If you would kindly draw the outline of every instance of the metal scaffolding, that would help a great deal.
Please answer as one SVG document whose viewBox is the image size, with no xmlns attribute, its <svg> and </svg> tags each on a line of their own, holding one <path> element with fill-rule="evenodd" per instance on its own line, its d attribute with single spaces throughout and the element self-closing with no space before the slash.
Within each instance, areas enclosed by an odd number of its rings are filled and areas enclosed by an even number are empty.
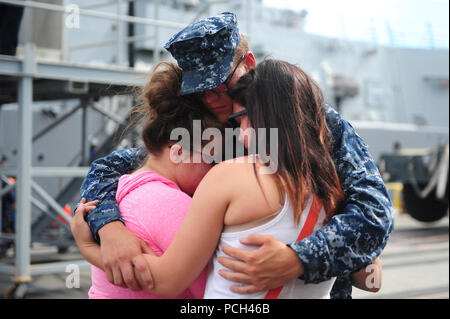
<svg viewBox="0 0 450 319">
<path fill-rule="evenodd" d="M 39 177 L 61 177 L 84 178 L 90 167 L 32 167 L 32 141 L 40 136 L 32 136 L 33 123 L 32 116 L 33 101 L 46 98 L 52 87 L 60 84 L 67 88 L 63 93 L 55 93 L 54 99 L 80 98 L 82 113 L 82 156 L 84 165 L 87 165 L 88 145 L 86 130 L 86 108 L 91 107 L 98 112 L 117 122 L 121 122 L 117 115 L 107 111 L 92 103 L 90 98 L 111 95 L 124 88 L 141 87 L 144 83 L 147 74 L 128 67 L 116 66 L 94 66 L 70 62 L 66 59 L 68 55 L 66 51 L 61 61 L 51 62 L 37 59 L 36 48 L 33 43 L 25 43 L 23 57 L 8 56 L 0 55 L 0 74 L 2 97 L 7 96 L 9 100 L 0 103 L 18 103 L 18 158 L 16 169 L 0 169 L 0 177 L 17 176 L 15 185 L 8 182 L 6 187 L 0 190 L 0 198 L 15 187 L 17 195 L 16 228 L 14 235 L 0 233 L 0 238 L 12 240 L 15 244 L 15 264 L 0 264 L 0 274 L 12 275 L 15 284 L 10 291 L 10 297 L 23 298 L 34 275 L 65 272 L 68 265 L 77 265 L 81 270 L 90 266 L 86 261 L 80 260 L 35 264 L 31 264 L 30 247 L 33 237 L 49 224 L 49 220 L 55 220 L 67 228 L 71 218 L 66 213 L 61 204 L 32 178 Z M 79 14 L 104 19 L 111 19 L 123 22 L 151 25 L 157 28 L 161 27 L 179 29 L 185 25 L 177 23 L 152 19 L 146 19 L 120 14 L 120 4 L 122 0 L 116 0 L 118 9 L 117 14 L 104 13 L 86 8 L 81 8 Z M 55 11 L 63 14 L 67 11 L 65 6 L 32 1 L 0 0 L 0 4 L 6 4 Z M 33 205 L 42 211 L 45 218 L 32 230 L 31 216 Z M 123 37 L 123 32 L 118 32 L 117 50 L 121 44 L 142 40 L 142 37 Z M 44 134 L 53 127 L 52 125 L 39 133 Z M 41 201 L 33 197 L 33 192 L 39 196 Z M 73 112 L 59 120 L 63 120 L 71 115 Z M 38 90 L 33 87 L 43 84 Z M 159 0 L 154 3 L 159 6 Z M 91 43 L 85 47 L 92 47 Z M 78 87 L 83 88 L 77 92 Z"/>
<path fill-rule="evenodd" d="M 9 56 L 0 56 L 0 67 L 2 79 L 7 78 L 17 82 L 17 99 L 19 110 L 18 133 L 19 137 L 17 170 L 2 170 L 0 175 L 16 176 L 17 212 L 15 238 L 15 265 L 0 265 L 0 274 L 14 275 L 13 280 L 17 286 L 29 283 L 34 275 L 39 275 L 56 272 L 64 272 L 68 264 L 76 264 L 82 269 L 89 266 L 88 262 L 82 260 L 34 265 L 30 264 L 30 245 L 32 237 L 31 218 L 32 204 L 39 207 L 39 202 L 32 195 L 32 191 L 39 195 L 46 203 L 42 208 L 44 212 L 49 208 L 64 220 L 70 223 L 70 217 L 64 212 L 64 208 L 44 189 L 32 179 L 36 177 L 85 177 L 88 171 L 88 167 L 32 167 L 33 122 L 32 118 L 33 88 L 33 79 L 46 79 L 68 83 L 78 82 L 96 85 L 103 88 L 110 87 L 134 87 L 143 85 L 141 82 L 145 74 L 126 68 L 117 68 L 107 67 L 103 68 L 66 63 L 60 63 L 40 62 L 36 59 L 34 46 L 28 43 L 25 47 L 25 53 L 23 59 Z M 4 193 L 14 187 L 10 184 L 5 191 L 0 189 L 0 193 Z M 83 116 L 83 131 L 86 130 L 86 120 Z M 84 138 L 83 149 L 87 145 L 86 138 Z M 114 118 L 114 113 L 108 115 Z"/>
</svg>

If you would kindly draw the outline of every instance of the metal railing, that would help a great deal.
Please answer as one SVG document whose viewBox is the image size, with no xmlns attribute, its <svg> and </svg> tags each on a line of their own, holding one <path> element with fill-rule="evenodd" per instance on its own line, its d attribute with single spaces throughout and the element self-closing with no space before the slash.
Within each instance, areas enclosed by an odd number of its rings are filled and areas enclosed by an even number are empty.
<svg viewBox="0 0 450 319">
<path fill-rule="evenodd" d="M 158 32 L 158 28 L 166 28 L 178 30 L 184 28 L 186 24 L 162 20 L 159 19 L 159 12 L 160 0 L 153 1 L 154 9 L 154 18 L 146 18 L 138 17 L 122 14 L 121 4 L 129 2 L 133 0 L 112 0 L 83 6 L 79 6 L 75 4 L 62 5 L 45 3 L 36 1 L 4 0 L 0 0 L 0 4 L 5 4 L 34 9 L 41 9 L 61 13 L 63 21 L 62 44 L 62 61 L 70 61 L 70 53 L 74 50 L 78 50 L 98 47 L 103 46 L 116 46 L 117 54 L 117 62 L 122 62 L 121 48 L 124 43 L 133 43 L 148 40 L 154 38 L 155 51 L 154 59 L 156 63 L 158 59 L 157 50 L 159 45 Z M 71 46 L 68 42 L 67 25 L 66 26 L 67 18 L 74 17 L 84 16 L 93 17 L 117 22 L 117 36 L 115 40 L 103 40 L 75 45 Z M 156 29 L 154 35 L 124 36 L 124 31 L 122 25 L 123 22 L 134 24 L 139 24 L 152 26 Z M 117 6 L 117 14 L 99 11 L 91 9 L 113 5 Z"/>
</svg>

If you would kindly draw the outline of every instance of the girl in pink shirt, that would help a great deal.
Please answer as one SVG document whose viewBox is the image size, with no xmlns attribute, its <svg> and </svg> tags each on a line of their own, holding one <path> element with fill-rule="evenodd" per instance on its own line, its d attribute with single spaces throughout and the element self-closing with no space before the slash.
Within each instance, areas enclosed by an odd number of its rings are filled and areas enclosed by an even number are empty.
<svg viewBox="0 0 450 319">
<path fill-rule="evenodd" d="M 175 64 L 161 63 L 154 71 L 149 82 L 143 89 L 142 94 L 143 102 L 138 111 L 147 119 L 142 131 L 142 137 L 149 154 L 142 167 L 130 175 L 125 175 L 120 178 L 116 198 L 126 227 L 144 241 L 157 256 L 161 256 L 166 251 L 185 217 L 191 203 L 191 196 L 202 179 L 212 166 L 212 163 L 204 163 L 204 156 L 200 156 L 200 161 L 194 161 L 192 153 L 202 153 L 202 146 L 180 141 L 171 141 L 172 129 L 179 128 L 186 130 L 193 137 L 194 120 L 200 120 L 202 128 L 223 128 L 221 124 L 203 106 L 200 95 L 181 96 L 181 71 Z M 93 264 L 91 274 L 92 284 L 89 294 L 89 298 L 102 298 L 138 299 L 161 298 L 156 295 L 142 291 L 136 291 L 111 284 L 108 280 L 107 274 L 103 271 L 103 266 L 101 262 Z M 190 285 L 174 298 L 203 298 L 207 275 L 206 267 Z M 89 252 L 80 251 L 87 260 L 93 259 Z M 94 202 L 86 203 L 88 210 L 92 209 Z M 79 240 L 75 231 L 74 238 Z M 212 141 L 201 141 L 205 144 Z"/>
<path fill-rule="evenodd" d="M 157 255 L 161 256 L 171 243 L 189 208 L 192 198 L 185 193 L 172 181 L 152 171 L 142 171 L 135 174 L 122 176 L 119 181 L 116 199 L 127 228 L 143 240 Z M 110 283 L 104 271 L 98 267 L 92 266 L 91 276 L 92 280 L 92 285 L 89 292 L 89 297 L 94 299 L 101 298 L 139 299 L 162 298 L 142 291 L 133 291 L 127 288 L 122 288 Z M 206 281 L 206 271 L 204 270 L 200 275 L 183 293 L 175 298 L 180 299 L 196 299 L 203 298 L 204 289 Z"/>
</svg>

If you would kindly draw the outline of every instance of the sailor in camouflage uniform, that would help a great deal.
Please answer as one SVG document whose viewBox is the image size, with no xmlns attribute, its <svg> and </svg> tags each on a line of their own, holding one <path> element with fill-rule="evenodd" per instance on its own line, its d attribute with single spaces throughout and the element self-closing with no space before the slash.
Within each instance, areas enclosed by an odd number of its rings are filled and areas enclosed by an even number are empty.
<svg viewBox="0 0 450 319">
<path fill-rule="evenodd" d="M 323 227 L 312 235 L 300 241 L 289 245 L 296 253 L 305 272 L 301 278 L 307 283 L 318 283 L 338 276 L 331 293 L 331 298 L 351 298 L 352 287 L 349 275 L 371 264 L 382 252 L 393 230 L 393 213 L 392 204 L 383 181 L 365 142 L 358 136 L 353 127 L 328 105 L 326 105 L 326 120 L 333 136 L 333 157 L 342 187 L 346 195 L 346 206 Z M 224 13 L 219 15 L 195 22 L 173 36 L 165 46 L 183 70 L 182 81 L 182 95 L 214 89 L 226 81 L 232 70 L 236 49 L 241 40 L 236 17 L 233 13 Z M 90 201 L 98 199 L 100 202 L 95 209 L 88 214 L 87 220 L 95 239 L 99 241 L 98 231 L 105 225 L 114 221 L 122 221 L 115 197 L 119 177 L 132 171 L 139 167 L 146 155 L 144 148 L 119 150 L 93 162 L 89 172 L 81 187 L 80 195 Z"/>
</svg>

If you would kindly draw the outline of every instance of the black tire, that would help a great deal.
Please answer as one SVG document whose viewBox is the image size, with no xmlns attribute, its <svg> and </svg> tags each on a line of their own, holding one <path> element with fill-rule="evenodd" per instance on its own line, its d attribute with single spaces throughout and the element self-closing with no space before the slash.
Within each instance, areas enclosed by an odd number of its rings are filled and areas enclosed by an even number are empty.
<svg viewBox="0 0 450 319">
<path fill-rule="evenodd" d="M 7 288 L 4 295 L 5 299 L 25 299 L 27 295 L 28 291 L 28 285 L 26 284 L 16 284 L 12 286 L 8 288 Z"/>
<path fill-rule="evenodd" d="M 57 247 L 58 251 L 58 254 L 64 254 L 68 253 L 69 249 L 69 247 L 67 246 L 59 246 Z"/>
<path fill-rule="evenodd" d="M 406 210 L 411 217 L 419 221 L 424 222 L 434 222 L 439 220 L 444 217 L 447 213 L 448 209 L 448 201 L 441 201 L 436 199 L 435 195 L 435 191 L 432 191 L 427 197 L 423 199 L 418 196 L 415 192 L 412 185 L 408 183 L 404 183 L 403 194 L 404 205 Z M 419 188 L 423 189 L 426 185 L 419 185 Z"/>
</svg>

